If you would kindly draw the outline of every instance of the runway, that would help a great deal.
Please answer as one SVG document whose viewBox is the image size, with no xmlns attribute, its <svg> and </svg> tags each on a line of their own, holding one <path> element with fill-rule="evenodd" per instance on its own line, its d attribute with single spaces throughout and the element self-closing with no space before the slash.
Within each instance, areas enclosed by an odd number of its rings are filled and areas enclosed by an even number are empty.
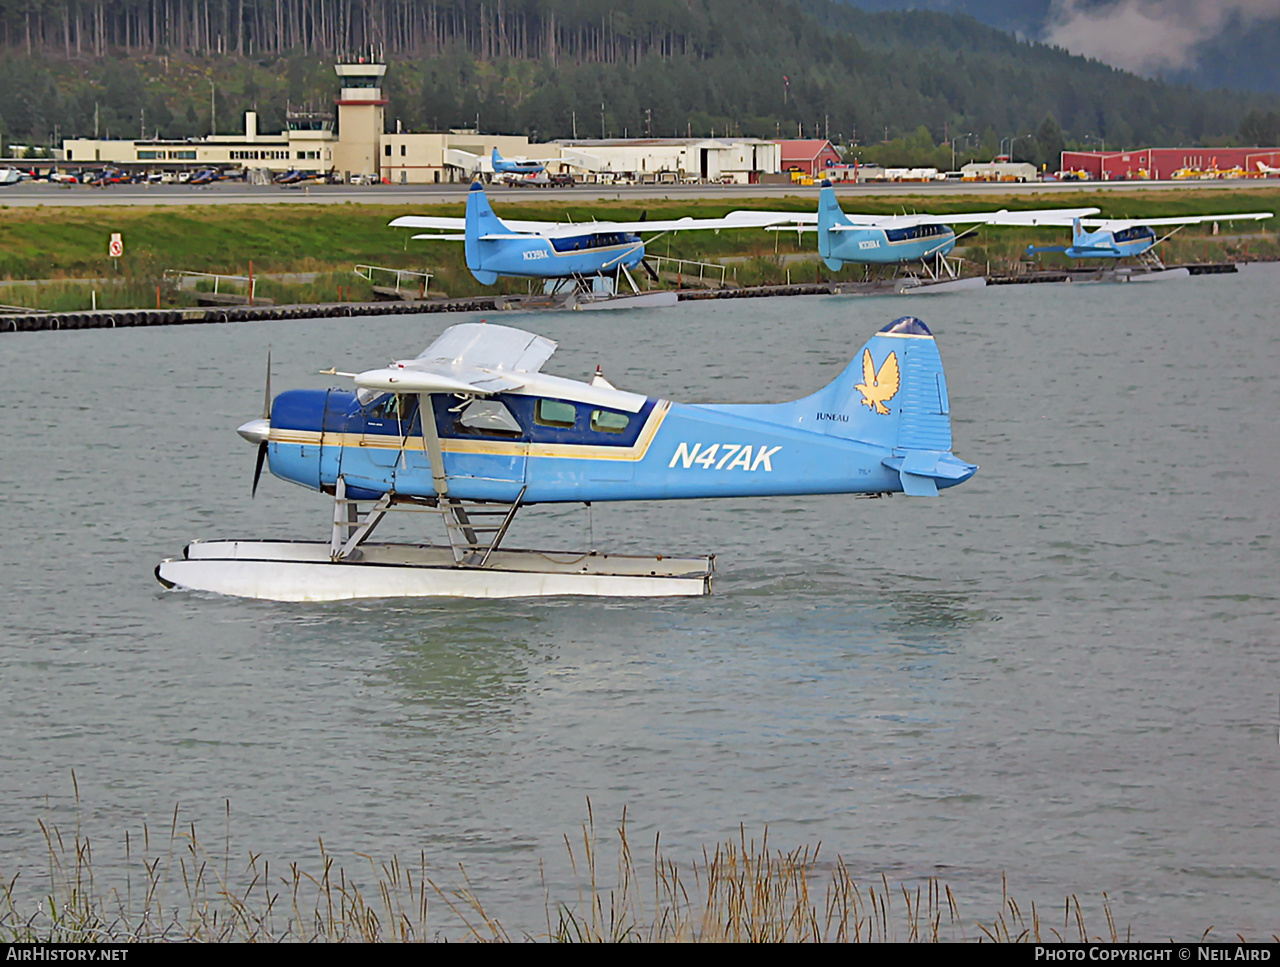
<svg viewBox="0 0 1280 967">
<path fill-rule="evenodd" d="M 184 185 L 115 185 L 103 187 L 26 182 L 0 189 L 0 205 L 11 207 L 194 206 L 248 204 L 354 204 L 408 207 L 461 203 L 468 185 L 386 185 L 364 186 L 322 185 L 299 188 L 248 185 L 228 182 L 195 187 Z M 1234 179 L 1209 182 L 1161 181 L 990 183 L 957 182 L 856 184 L 836 185 L 840 197 L 1032 195 L 1077 194 L 1083 192 L 1263 189 L 1280 187 L 1280 181 L 1269 179 Z M 588 202 L 673 200 L 710 201 L 718 200 L 810 198 L 817 189 L 793 185 L 674 185 L 606 186 L 584 184 L 569 188 L 516 188 L 490 186 L 491 195 L 506 202 L 520 199 Z"/>
</svg>

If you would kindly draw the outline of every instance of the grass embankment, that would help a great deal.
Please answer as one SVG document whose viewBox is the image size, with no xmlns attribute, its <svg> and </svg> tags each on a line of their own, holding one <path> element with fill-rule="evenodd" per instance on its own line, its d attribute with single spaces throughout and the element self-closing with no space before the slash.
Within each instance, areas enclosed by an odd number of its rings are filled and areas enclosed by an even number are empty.
<svg viewBox="0 0 1280 967">
<path fill-rule="evenodd" d="M 461 872 L 462 886 L 438 886 L 422 859 L 407 865 L 396 859 L 380 865 L 367 856 L 358 872 L 347 872 L 320 846 L 319 868 L 308 870 L 295 863 L 273 869 L 260 853 L 249 853 L 242 867 L 232 859 L 230 841 L 208 851 L 175 811 L 167 836 L 126 836 L 125 882 L 108 885 L 105 871 L 94 869 L 91 840 L 79 829 L 67 834 L 41 822 L 47 846 L 48 886 L 26 888 L 15 878 L 0 878 L 0 941 L 56 943 L 282 941 L 383 942 L 426 940 L 447 936 L 480 941 L 545 940 L 560 942 L 933 942 L 965 939 L 1004 942 L 1112 942 L 1132 939 L 1117 927 L 1104 894 L 1102 908 L 1103 930 L 1087 928 L 1080 903 L 1073 897 L 1043 913 L 1033 904 L 1025 911 L 1003 890 L 998 908 L 988 918 L 966 919 L 952 890 L 933 878 L 913 886 L 891 886 L 885 877 L 861 887 L 842 860 L 819 862 L 819 849 L 771 850 L 767 834 L 757 843 L 743 832 L 683 866 L 664 855 L 655 839 L 650 860 L 636 861 L 629 841 L 625 812 L 617 832 L 616 857 L 603 858 L 591 819 L 584 825 L 580 842 L 564 839 L 578 883 L 574 899 L 546 898 L 546 931 L 512 933 Z"/>
<path fill-rule="evenodd" d="M 164 305 L 190 304 L 194 296 L 164 282 L 166 269 L 248 275 L 251 263 L 255 274 L 314 273 L 315 281 L 303 283 L 261 279 L 257 292 L 282 303 L 365 301 L 372 297 L 370 286 L 351 271 L 359 263 L 432 272 L 430 291 L 457 297 L 485 293 L 523 293 L 529 289 L 526 280 L 504 280 L 494 287 L 481 287 L 466 270 L 460 243 L 410 241 L 410 232 L 386 227 L 391 219 L 406 212 L 403 206 L 349 203 L 339 205 L 277 204 L 196 207 L 0 208 L 0 279 L 54 281 L 40 286 L 0 286 L 0 303 L 73 311 L 89 308 L 93 288 L 101 308 L 155 307 L 158 285 Z M 1108 217 L 1156 217 L 1185 214 L 1280 210 L 1280 188 L 1061 193 L 1021 195 L 845 196 L 845 209 L 873 214 L 920 211 L 941 215 L 978 210 L 1097 206 Z M 731 260 L 738 285 L 862 278 L 859 266 L 834 275 L 815 258 L 814 236 L 756 231 L 670 233 L 649 244 L 648 254 L 708 262 Z M 495 192 L 493 199 L 499 213 L 514 218 L 556 220 L 637 219 L 643 209 L 650 219 L 714 217 L 739 208 L 812 211 L 812 194 L 756 199 L 620 202 L 546 202 Z M 1275 221 L 1223 223 L 1216 238 L 1210 226 L 1188 227 L 1165 243 L 1160 252 L 1167 263 L 1280 257 Z M 1067 229 L 1022 230 L 986 228 L 961 240 L 970 273 L 1010 271 L 1030 244 L 1065 244 Z M 123 234 L 125 257 L 115 261 L 107 256 L 107 240 L 113 231 Z M 461 215 L 460 203 L 414 208 L 418 214 Z M 1045 255 L 1041 262 L 1048 267 L 1067 264 L 1061 256 Z"/>
</svg>

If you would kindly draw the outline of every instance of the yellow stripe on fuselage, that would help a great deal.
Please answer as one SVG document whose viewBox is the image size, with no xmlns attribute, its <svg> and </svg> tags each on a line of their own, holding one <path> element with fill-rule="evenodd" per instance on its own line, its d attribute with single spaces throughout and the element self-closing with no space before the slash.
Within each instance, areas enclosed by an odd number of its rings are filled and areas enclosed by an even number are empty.
<svg viewBox="0 0 1280 967">
<path fill-rule="evenodd" d="M 471 439 L 441 438 L 442 453 L 471 454 L 511 457 L 519 456 L 627 461 L 638 461 L 644 458 L 671 405 L 670 401 L 661 400 L 656 402 L 635 442 L 629 446 L 607 446 L 584 444 L 531 443 L 493 439 Z M 336 446 L 388 450 L 408 450 L 425 452 L 425 443 L 421 434 L 404 438 L 393 435 L 324 432 L 273 428 L 268 435 L 268 442 L 309 446 Z"/>
</svg>

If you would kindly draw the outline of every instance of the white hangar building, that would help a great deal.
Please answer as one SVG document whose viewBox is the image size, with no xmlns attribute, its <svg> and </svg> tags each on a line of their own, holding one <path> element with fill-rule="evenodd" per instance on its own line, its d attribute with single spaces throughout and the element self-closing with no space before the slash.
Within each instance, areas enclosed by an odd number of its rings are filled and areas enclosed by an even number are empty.
<svg viewBox="0 0 1280 967">
<path fill-rule="evenodd" d="M 653 138 L 645 139 L 562 140 L 553 143 L 559 148 L 565 169 L 577 174 L 594 175 L 602 181 L 617 180 L 648 182 L 706 181 L 739 184 L 756 184 L 762 175 L 775 174 L 781 170 L 781 148 L 776 142 L 752 138 Z"/>
</svg>

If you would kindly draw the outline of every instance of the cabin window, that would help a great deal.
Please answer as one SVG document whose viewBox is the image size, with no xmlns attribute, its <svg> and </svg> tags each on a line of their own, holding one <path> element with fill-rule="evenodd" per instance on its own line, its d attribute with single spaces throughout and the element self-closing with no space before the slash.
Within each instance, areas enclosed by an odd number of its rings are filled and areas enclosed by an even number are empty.
<svg viewBox="0 0 1280 967">
<path fill-rule="evenodd" d="M 591 413 L 591 429 L 596 432 L 613 433 L 624 433 L 631 419 L 626 414 L 605 410 L 597 409 Z"/>
<path fill-rule="evenodd" d="M 576 407 L 571 403 L 548 399 L 539 399 L 535 411 L 535 422 L 540 425 L 564 428 L 572 428 L 576 421 Z"/>
<path fill-rule="evenodd" d="M 371 421 L 389 420 L 394 421 L 407 421 L 411 419 L 416 405 L 416 400 L 411 396 L 401 396 L 392 394 L 379 400 L 368 410 L 367 419 Z"/>
<path fill-rule="evenodd" d="M 457 424 L 469 429 L 492 433 L 520 435 L 523 429 L 505 405 L 495 400 L 475 399 L 463 406 L 456 419 Z"/>
</svg>

